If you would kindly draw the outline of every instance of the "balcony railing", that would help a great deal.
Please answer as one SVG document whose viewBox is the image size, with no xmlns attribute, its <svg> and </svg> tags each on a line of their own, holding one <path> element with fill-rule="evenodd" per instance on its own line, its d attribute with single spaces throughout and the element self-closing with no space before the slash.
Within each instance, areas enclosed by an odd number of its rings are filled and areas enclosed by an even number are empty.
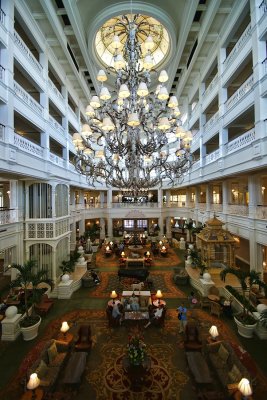
<svg viewBox="0 0 267 400">
<path fill-rule="evenodd" d="M 24 42 L 16 31 L 14 31 L 14 42 L 24 55 L 28 58 L 30 62 L 37 71 L 41 74 L 43 73 L 43 68 L 39 62 L 36 59 L 32 53 Z"/>
<path fill-rule="evenodd" d="M 249 145 L 255 141 L 255 128 L 254 128 L 242 135 L 226 144 L 226 154 L 230 154 L 236 151 Z"/>
<path fill-rule="evenodd" d="M 266 58 L 262 61 L 264 72 L 266 75 L 267 73 L 267 58 Z"/>
<path fill-rule="evenodd" d="M 1 9 L 0 10 L 0 22 L 4 27 L 5 25 L 5 16 L 6 16 L 5 12 Z"/>
<path fill-rule="evenodd" d="M 0 124 L 0 140 L 3 141 L 4 141 L 5 126 L 2 124 Z"/>
<path fill-rule="evenodd" d="M 59 166 L 64 167 L 64 159 L 50 152 L 49 157 L 50 162 Z"/>
<path fill-rule="evenodd" d="M 147 208 L 158 208 L 158 206 L 159 206 L 157 202 L 132 202 L 134 203 L 126 202 L 124 203 L 120 202 L 118 203 L 116 202 L 112 203 L 112 208 L 134 208 L 138 207 Z"/>
<path fill-rule="evenodd" d="M 210 204 L 210 211 L 218 212 L 222 212 L 223 208 L 222 204 Z"/>
<path fill-rule="evenodd" d="M 194 162 L 191 169 L 193 170 L 191 171 L 196 170 L 200 168 L 200 160 L 198 160 Z"/>
<path fill-rule="evenodd" d="M 31 221 L 26 223 L 26 239 L 48 239 L 55 238 L 67 233 L 69 230 L 69 218 L 65 218 L 60 220 L 48 219 L 44 221 L 36 220 Z"/>
<path fill-rule="evenodd" d="M 213 127 L 217 122 L 218 124 L 219 114 L 219 109 L 207 122 L 204 126 L 204 130 L 207 131 Z"/>
<path fill-rule="evenodd" d="M 63 95 L 61 93 L 57 88 L 50 78 L 48 80 L 48 84 L 51 89 L 58 98 L 63 101 L 64 99 Z"/>
<path fill-rule="evenodd" d="M 232 50 L 228 56 L 224 61 L 224 68 L 227 68 L 229 64 L 231 64 L 236 57 L 239 51 L 241 50 L 251 37 L 251 24 L 249 24 L 241 36 Z"/>
<path fill-rule="evenodd" d="M 247 95 L 247 93 L 251 91 L 253 89 L 254 79 L 252 74 L 241 86 L 227 101 L 225 105 L 226 105 L 226 111 L 227 111 L 231 108 L 236 105 L 236 103 L 240 101 L 243 97 Z"/>
<path fill-rule="evenodd" d="M 5 76 L 5 69 L 1 64 L 0 66 L 0 81 L 4 82 Z"/>
<path fill-rule="evenodd" d="M 41 116 L 43 116 L 43 107 L 31 96 L 16 82 L 14 80 L 14 86 L 13 84 L 14 90 L 14 92 L 16 96 L 24 101 L 30 108 Z"/>
<path fill-rule="evenodd" d="M 192 139 L 192 144 L 195 144 L 198 140 L 199 142 L 200 134 L 200 130 L 196 131 L 192 131 L 192 136 L 193 134 Z"/>
<path fill-rule="evenodd" d="M 218 159 L 219 159 L 221 154 L 220 149 L 218 149 L 213 152 L 209 154 L 205 157 L 205 165 L 207 165 L 213 162 L 214 162 Z"/>
<path fill-rule="evenodd" d="M 64 129 L 50 114 L 49 117 L 49 122 L 51 126 L 63 135 L 64 135 Z"/>
<path fill-rule="evenodd" d="M 43 158 L 44 154 L 43 149 L 42 147 L 35 144 L 29 140 L 16 133 L 14 133 L 13 144 L 17 147 L 33 155 Z"/>
<path fill-rule="evenodd" d="M 263 0 L 259 6 L 259 11 L 260 9 L 261 18 L 266 12 L 267 14 L 267 0 Z"/>
<path fill-rule="evenodd" d="M 247 216 L 249 212 L 249 210 L 248 206 L 244 205 L 234 204 L 229 204 L 227 208 L 227 213 L 230 214 L 234 215 Z"/>
<path fill-rule="evenodd" d="M 8 209 L 6 210 L 0 209 L 0 225 L 9 224 L 11 223 L 18 222 L 18 210 L 14 209 Z"/>
<path fill-rule="evenodd" d="M 218 73 L 217 73 L 212 80 L 205 91 L 204 90 L 203 96 L 207 96 L 212 90 L 217 83 L 218 81 Z"/>
<path fill-rule="evenodd" d="M 267 219 L 267 206 L 257 206 L 256 211 L 256 218 L 259 219 Z"/>
<path fill-rule="evenodd" d="M 68 112 L 76 119 L 77 119 L 77 115 L 76 114 L 70 106 L 68 104 Z"/>
</svg>

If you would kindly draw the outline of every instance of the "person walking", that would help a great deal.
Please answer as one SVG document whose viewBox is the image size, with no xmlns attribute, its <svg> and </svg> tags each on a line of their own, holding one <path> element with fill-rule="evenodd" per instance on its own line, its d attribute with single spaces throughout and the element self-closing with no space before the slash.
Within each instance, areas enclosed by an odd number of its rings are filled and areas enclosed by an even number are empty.
<svg viewBox="0 0 267 400">
<path fill-rule="evenodd" d="M 179 333 L 183 333 L 186 325 L 187 323 L 187 309 L 184 304 L 184 302 L 183 302 L 180 304 L 182 305 L 177 308 L 178 313 L 179 327 Z"/>
</svg>

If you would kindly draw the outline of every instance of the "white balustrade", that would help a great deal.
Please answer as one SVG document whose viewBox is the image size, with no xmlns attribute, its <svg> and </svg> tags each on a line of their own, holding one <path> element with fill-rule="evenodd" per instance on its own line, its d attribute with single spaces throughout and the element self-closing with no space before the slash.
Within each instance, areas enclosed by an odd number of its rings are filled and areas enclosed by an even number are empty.
<svg viewBox="0 0 267 400">
<path fill-rule="evenodd" d="M 224 64 L 224 68 L 227 68 L 229 64 L 230 64 L 233 62 L 234 58 L 236 58 L 240 50 L 241 50 L 251 37 L 251 23 L 249 23 L 249 24 L 243 33 L 234 47 L 228 56 L 225 60 L 223 64 Z"/>
<path fill-rule="evenodd" d="M 207 96 L 210 93 L 214 87 L 218 82 L 218 73 L 217 73 L 212 80 L 205 91 L 204 90 L 203 96 Z"/>
<path fill-rule="evenodd" d="M 0 22 L 4 27 L 5 25 L 5 19 L 6 15 L 4 11 L 1 9 L 0 10 Z"/>
<path fill-rule="evenodd" d="M 227 101 L 225 104 L 225 110 L 227 111 L 231 108 L 236 105 L 237 102 L 241 100 L 244 96 L 246 96 L 248 92 L 250 92 L 253 88 L 254 81 L 253 76 L 252 74 L 240 87 Z"/>
<path fill-rule="evenodd" d="M 54 93 L 60 100 L 64 101 L 64 98 L 60 91 L 59 91 L 55 85 L 49 77 L 48 80 L 48 84 L 50 88 Z"/>
<path fill-rule="evenodd" d="M 76 114 L 70 106 L 68 104 L 68 110 L 71 115 L 72 113 L 72 116 L 76 119 L 77 119 L 77 115 Z"/>
<path fill-rule="evenodd" d="M 264 62 L 262 62 L 264 74 L 267 74 L 267 58 L 264 58 L 266 59 L 262 61 Z"/>
<path fill-rule="evenodd" d="M 223 208 L 222 204 L 210 204 L 210 211 L 218 212 L 222 212 Z"/>
<path fill-rule="evenodd" d="M 41 65 L 36 59 L 32 53 L 19 35 L 15 30 L 14 32 L 14 42 L 16 45 L 20 50 L 28 59 L 35 69 L 42 75 L 43 71 L 43 67 Z"/>
<path fill-rule="evenodd" d="M 62 167 L 64 166 L 64 159 L 61 158 L 54 154 L 50 152 L 49 156 L 49 160 L 53 163 Z"/>
<path fill-rule="evenodd" d="M 264 16 L 265 13 L 267 13 L 267 1 L 265 0 L 263 0 L 259 6 L 260 14 L 261 17 Z"/>
<path fill-rule="evenodd" d="M 49 117 L 49 122 L 51 126 L 59 132 L 64 135 L 64 129 L 50 114 Z"/>
<path fill-rule="evenodd" d="M 13 143 L 14 145 L 19 148 L 25 151 L 41 158 L 44 156 L 43 149 L 42 147 L 37 145 L 25 138 L 15 133 L 14 132 Z"/>
<path fill-rule="evenodd" d="M 263 220 L 267 219 L 267 206 L 257 206 L 256 211 L 256 218 L 259 219 L 265 219 Z"/>
<path fill-rule="evenodd" d="M 17 97 L 21 99 L 33 110 L 41 116 L 43 116 L 43 107 L 31 96 L 15 81 L 14 80 L 13 89 L 14 87 L 14 92 Z"/>
<path fill-rule="evenodd" d="M 220 149 L 218 149 L 213 152 L 209 154 L 205 157 L 205 165 L 207 165 L 219 159 L 220 157 L 220 153 L 221 155 Z"/>
<path fill-rule="evenodd" d="M 128 202 L 122 203 L 123 202 L 119 203 L 112 203 L 112 208 L 135 208 L 139 207 L 146 208 L 156 208 L 158 207 L 158 203 L 142 202 L 138 202 L 132 203 Z"/>
<path fill-rule="evenodd" d="M 200 130 L 196 131 L 192 131 L 192 144 L 193 144 L 199 141 L 200 137 Z"/>
<path fill-rule="evenodd" d="M 204 130 L 207 131 L 213 127 L 217 122 L 218 124 L 219 114 L 219 109 L 207 122 L 204 126 Z"/>
<path fill-rule="evenodd" d="M 1 124 L 0 125 L 0 140 L 3 141 L 4 141 L 5 137 L 5 126 Z"/>
<path fill-rule="evenodd" d="M 236 151 L 249 145 L 255 141 L 255 128 L 254 128 L 240 136 L 226 144 L 226 154 L 230 154 Z"/>
<path fill-rule="evenodd" d="M 194 170 L 196 170 L 200 168 L 200 160 L 196 160 L 198 161 L 195 161 L 192 165 L 191 169 Z"/>
<path fill-rule="evenodd" d="M 2 225 L 11 223 L 18 222 L 18 211 L 14 209 L 9 209 L 11 210 L 0 210 L 0 225 Z"/>
<path fill-rule="evenodd" d="M 4 84 L 5 78 L 5 69 L 1 64 L 0 67 L 0 82 L 1 80 Z"/>
<path fill-rule="evenodd" d="M 234 204 L 229 204 L 227 208 L 227 213 L 229 214 L 236 215 L 247 216 L 249 212 L 248 206 L 244 205 Z"/>
<path fill-rule="evenodd" d="M 197 207 L 199 211 L 206 211 L 207 205 L 206 203 L 198 203 L 198 206 Z"/>
<path fill-rule="evenodd" d="M 59 220 L 47 219 L 45 221 L 35 220 L 26 223 L 26 239 L 45 239 L 45 238 L 49 239 L 61 236 L 63 234 L 69 231 L 69 223 L 68 218 L 63 218 Z"/>
</svg>

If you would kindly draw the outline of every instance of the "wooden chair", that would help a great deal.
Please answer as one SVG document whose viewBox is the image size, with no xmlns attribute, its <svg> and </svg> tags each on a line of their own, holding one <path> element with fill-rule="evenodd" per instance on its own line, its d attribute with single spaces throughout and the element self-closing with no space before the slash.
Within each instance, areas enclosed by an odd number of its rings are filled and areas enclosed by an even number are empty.
<svg viewBox="0 0 267 400">
<path fill-rule="evenodd" d="M 88 325 L 81 325 L 78 332 L 78 339 L 75 344 L 75 349 L 76 351 L 87 352 L 91 350 L 92 344 L 91 331 L 91 327 Z"/>
<path fill-rule="evenodd" d="M 220 297 L 219 290 L 217 287 L 213 286 L 211 288 L 210 286 L 209 293 L 210 294 Z"/>
<path fill-rule="evenodd" d="M 185 351 L 201 351 L 202 349 L 202 342 L 200 339 L 199 334 L 199 330 L 197 325 L 196 322 L 192 321 L 188 321 L 188 322 L 185 328 L 185 334 L 184 345 Z"/>
<path fill-rule="evenodd" d="M 215 316 L 220 317 L 222 313 L 223 309 L 220 303 L 212 301 L 210 301 L 210 313 L 213 315 L 217 315 Z"/>
<path fill-rule="evenodd" d="M 201 309 L 206 308 L 208 308 L 210 311 L 210 300 L 205 296 L 203 296 L 199 291 L 197 295 L 199 306 L 200 304 Z"/>
</svg>

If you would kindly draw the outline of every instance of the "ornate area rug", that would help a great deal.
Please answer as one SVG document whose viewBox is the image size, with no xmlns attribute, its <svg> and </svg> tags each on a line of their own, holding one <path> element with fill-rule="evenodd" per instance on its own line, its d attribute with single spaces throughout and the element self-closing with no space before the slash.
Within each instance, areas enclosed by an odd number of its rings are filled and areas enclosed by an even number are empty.
<svg viewBox="0 0 267 400">
<path fill-rule="evenodd" d="M 171 268 L 178 266 L 181 261 L 177 254 L 175 252 L 173 248 L 169 248 L 167 257 L 163 257 L 160 255 L 156 256 L 152 255 L 152 267 Z M 104 246 L 96 253 L 96 267 L 99 268 L 103 267 L 108 268 L 108 267 L 112 268 L 119 267 L 119 257 L 114 254 L 106 258 Z M 147 245 L 142 248 L 144 249 L 130 250 L 126 249 L 126 255 L 132 253 L 138 253 L 142 258 L 145 251 L 151 251 L 150 245 Z"/>
<path fill-rule="evenodd" d="M 131 290 L 131 284 L 137 282 L 135 279 L 129 278 L 119 280 L 118 276 L 116 272 L 102 272 L 101 275 L 101 281 L 100 285 L 96 286 L 94 290 L 90 290 L 89 296 L 92 297 L 104 298 L 108 298 L 111 291 L 115 289 L 117 293 L 122 293 L 123 290 Z M 159 289 L 164 293 L 164 298 L 186 298 L 185 294 L 174 284 L 173 279 L 173 271 L 154 271 L 150 273 L 149 278 L 152 282 L 152 286 L 148 287 L 145 282 L 145 290 L 155 291 Z"/>
</svg>

